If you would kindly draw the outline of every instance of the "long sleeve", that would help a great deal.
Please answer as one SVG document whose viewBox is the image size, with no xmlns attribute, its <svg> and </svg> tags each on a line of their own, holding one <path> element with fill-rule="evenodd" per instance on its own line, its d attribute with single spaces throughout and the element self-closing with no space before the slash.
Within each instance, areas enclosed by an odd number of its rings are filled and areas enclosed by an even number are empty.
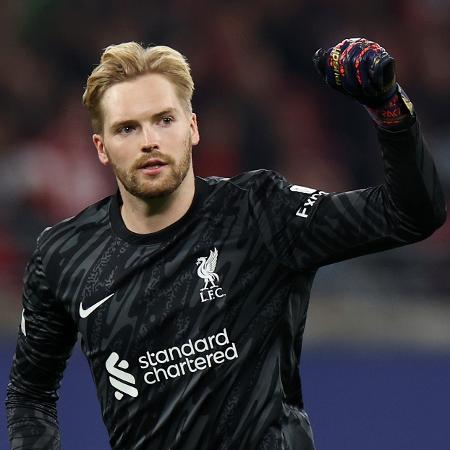
<svg viewBox="0 0 450 450">
<path fill-rule="evenodd" d="M 24 279 L 23 306 L 22 321 L 18 336 L 17 345 L 9 380 L 6 403 L 9 439 L 12 450 L 39 449 L 60 449 L 60 440 L 56 409 L 57 393 L 66 363 L 71 353 L 77 337 L 76 328 L 67 313 L 55 299 L 46 277 L 40 252 L 39 243 L 26 268 Z"/>
<path fill-rule="evenodd" d="M 384 183 L 378 186 L 346 192 L 330 193 L 291 184 L 281 177 L 260 183 L 252 194 L 253 213 L 265 242 L 274 255 L 284 264 L 296 270 L 308 270 L 339 261 L 423 240 L 446 221 L 446 208 L 444 197 L 432 158 L 421 133 L 419 123 L 416 122 L 406 129 L 394 132 L 377 129 L 385 171 Z"/>
</svg>

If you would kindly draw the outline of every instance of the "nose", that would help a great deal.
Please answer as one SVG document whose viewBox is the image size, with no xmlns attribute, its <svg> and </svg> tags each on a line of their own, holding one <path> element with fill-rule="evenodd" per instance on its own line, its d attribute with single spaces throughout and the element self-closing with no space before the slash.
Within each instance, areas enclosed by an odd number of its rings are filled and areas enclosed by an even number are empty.
<svg viewBox="0 0 450 450">
<path fill-rule="evenodd" d="M 142 151 L 151 151 L 155 149 L 159 149 L 160 140 L 159 139 L 159 135 L 157 131 L 150 124 L 143 126 L 142 131 L 142 142 L 141 147 Z"/>
</svg>

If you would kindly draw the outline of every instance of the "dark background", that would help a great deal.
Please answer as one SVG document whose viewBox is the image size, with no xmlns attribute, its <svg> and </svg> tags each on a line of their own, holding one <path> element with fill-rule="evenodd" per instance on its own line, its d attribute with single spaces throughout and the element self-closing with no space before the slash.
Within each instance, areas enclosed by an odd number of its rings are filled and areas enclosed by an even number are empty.
<svg viewBox="0 0 450 450">
<path fill-rule="evenodd" d="M 450 192 L 450 73 L 449 56 L 450 3 L 445 0 L 407 0 L 367 2 L 352 0 L 280 0 L 211 2 L 182 0 L 161 2 L 62 0 L 2 0 L 0 7 L 1 68 L 0 81 L 0 392 L 5 392 L 21 310 L 21 278 L 27 260 L 42 229 L 72 215 L 115 190 L 113 176 L 97 162 L 87 115 L 80 102 L 86 79 L 107 45 L 133 40 L 147 44 L 164 44 L 176 48 L 189 58 L 196 87 L 193 104 L 199 119 L 201 142 L 194 150 L 196 174 L 231 176 L 245 170 L 265 168 L 278 170 L 294 183 L 330 191 L 350 190 L 382 183 L 382 165 L 373 127 L 362 107 L 325 87 L 315 72 L 310 59 L 318 47 L 328 48 L 347 37 L 363 36 L 382 44 L 396 60 L 398 79 L 414 103 L 441 176 L 448 199 Z M 313 424 L 318 450 L 390 449 L 431 450 L 450 449 L 450 227 L 447 223 L 428 240 L 411 246 L 321 268 L 313 289 L 302 364 L 305 398 Z M 59 407 L 64 449 L 100 450 L 109 448 L 85 358 L 76 349 L 63 382 Z M 7 447 L 4 408 L 0 410 L 0 447 Z"/>
</svg>

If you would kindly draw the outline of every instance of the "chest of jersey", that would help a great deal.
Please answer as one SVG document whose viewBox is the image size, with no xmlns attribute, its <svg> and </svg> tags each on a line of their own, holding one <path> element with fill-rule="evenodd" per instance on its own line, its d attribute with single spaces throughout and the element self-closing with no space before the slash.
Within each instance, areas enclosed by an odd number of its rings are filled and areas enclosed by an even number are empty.
<svg viewBox="0 0 450 450">
<path fill-rule="evenodd" d="M 178 236 L 169 242 L 135 246 L 114 238 L 98 252 L 90 253 L 90 259 L 83 261 L 79 273 L 66 277 L 69 284 L 74 276 L 81 279 L 77 296 L 63 299 L 78 327 L 88 352 L 106 353 L 119 347 L 123 353 L 136 355 L 151 348 L 163 348 L 169 344 L 180 345 L 192 339 L 213 335 L 228 327 L 233 327 L 244 317 L 251 316 L 250 311 L 260 310 L 261 293 L 265 289 L 264 281 L 270 284 L 271 274 L 274 266 L 268 253 L 255 233 L 251 234 L 235 228 L 225 234 L 220 226 L 213 227 L 209 226 Z"/>
</svg>

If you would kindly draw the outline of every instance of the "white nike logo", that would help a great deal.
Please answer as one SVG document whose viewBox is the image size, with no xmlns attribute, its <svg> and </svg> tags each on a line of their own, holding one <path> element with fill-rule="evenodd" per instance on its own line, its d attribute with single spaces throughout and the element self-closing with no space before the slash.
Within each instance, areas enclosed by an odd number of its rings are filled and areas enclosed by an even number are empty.
<svg viewBox="0 0 450 450">
<path fill-rule="evenodd" d="M 83 309 L 82 302 L 80 303 L 79 312 L 81 318 L 85 318 L 87 317 L 96 309 L 111 297 L 115 294 L 113 293 L 86 309 Z"/>
</svg>

